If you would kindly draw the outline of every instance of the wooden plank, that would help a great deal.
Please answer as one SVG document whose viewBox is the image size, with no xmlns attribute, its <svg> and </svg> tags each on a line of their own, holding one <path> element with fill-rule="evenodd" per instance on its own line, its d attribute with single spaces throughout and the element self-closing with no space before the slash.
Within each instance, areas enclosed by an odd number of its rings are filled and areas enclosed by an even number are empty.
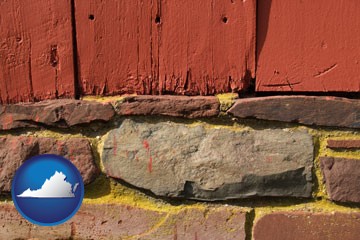
<svg viewBox="0 0 360 240">
<path fill-rule="evenodd" d="M 75 5 L 79 69 L 80 79 L 80 86 L 84 95 L 109 95 L 129 93 L 150 94 L 156 89 L 156 75 L 152 53 L 152 30 L 156 26 L 152 19 L 153 0 L 115 1 L 90 0 L 90 1 L 75 0 Z"/>
<path fill-rule="evenodd" d="M 360 92 L 360 48 L 360 35 L 356 33 L 360 26 L 360 1 L 336 0 L 296 0 L 292 1 L 276 0 L 258 0 L 257 52 L 257 76 L 256 87 L 257 91 L 287 91 L 344 92 Z"/>
<path fill-rule="evenodd" d="M 251 76 L 255 74 L 255 23 L 256 1 L 251 0 L 245 1 L 236 0 L 222 1 L 200 0 L 196 1 L 190 0 L 179 1 L 175 0 L 162 0 L 161 5 L 161 22 L 159 52 L 159 82 L 160 92 L 193 95 L 199 94 L 204 95 L 242 90 L 247 87 Z"/>
<path fill-rule="evenodd" d="M 84 95 L 94 94 L 109 95 L 129 93 L 146 94 L 164 94 L 209 95 L 222 92 L 238 91 L 245 88 L 248 84 L 250 77 L 254 77 L 255 67 L 255 0 L 242 1 L 238 0 L 226 1 L 203 0 L 195 1 L 160 0 L 108 1 L 95 0 L 87 1 L 75 0 L 77 38 L 79 58 L 80 85 Z"/>
<path fill-rule="evenodd" d="M 70 0 L 2 0 L 0 3 L 0 103 L 9 103 L 33 101 L 61 97 L 74 97 L 74 92 L 73 55 L 72 40 L 71 9 Z"/>
</svg>

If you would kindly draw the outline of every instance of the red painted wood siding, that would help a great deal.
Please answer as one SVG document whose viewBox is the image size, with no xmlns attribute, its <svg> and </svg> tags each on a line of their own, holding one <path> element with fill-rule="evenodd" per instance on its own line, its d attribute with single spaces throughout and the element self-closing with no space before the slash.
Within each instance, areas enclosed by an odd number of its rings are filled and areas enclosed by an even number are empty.
<svg viewBox="0 0 360 240">
<path fill-rule="evenodd" d="M 39 0 L 2 0 L 0 3 L 0 103 L 12 103 L 26 101 L 24 102 L 60 97 L 74 97 L 74 80 L 72 39 L 71 14 L 71 9 L 70 0 L 49 0 L 45 1 Z"/>
<path fill-rule="evenodd" d="M 159 92 L 193 95 L 207 95 L 222 92 L 234 92 L 246 88 L 251 76 L 255 77 L 255 45 L 256 1 L 250 0 L 245 1 L 233 0 L 221 1 L 199 0 L 195 1 L 191 0 L 168 0 L 161 3 L 161 16 L 162 22 L 159 31 L 160 40 L 159 47 Z"/>
<path fill-rule="evenodd" d="M 65 97 L 73 98 L 78 95 L 153 94 L 206 95 L 246 90 L 251 78 L 256 78 L 256 90 L 279 92 L 360 92 L 360 35 L 356 33 L 360 26 L 360 2 L 344 0 L 292 0 L 218 0 L 79 0 L 0 0 L 0 103 L 13 103 Z M 76 31 L 76 39 L 72 38 Z M 73 55 L 75 48 L 77 55 Z"/>
<path fill-rule="evenodd" d="M 338 0 L 258 0 L 257 33 L 257 70 L 256 87 L 257 91 L 287 91 L 326 92 L 330 91 L 339 92 L 359 92 L 360 88 L 360 36 L 359 32 L 360 26 L 360 1 Z"/>
<path fill-rule="evenodd" d="M 256 13 L 255 0 L 242 1 L 238 0 L 221 1 L 201 0 L 166 0 L 102 1 L 98 0 L 88 1 L 75 0 L 78 54 L 80 85 L 84 94 L 102 94 L 107 95 L 127 93 L 150 94 L 168 94 L 205 95 L 242 90 L 246 87 L 251 76 L 255 76 L 255 17 Z"/>
<path fill-rule="evenodd" d="M 155 57 L 152 53 L 156 51 L 154 46 L 156 41 L 154 34 L 157 27 L 154 21 L 155 17 L 155 7 L 150 0 L 144 1 L 133 0 L 129 1 L 116 1 L 112 0 L 108 1 L 94 0 L 87 1 L 75 0 L 78 55 L 79 72 L 80 84 L 83 94 L 88 95 L 95 94 L 108 95 L 128 93 L 151 94 L 157 89 L 157 70 Z"/>
</svg>

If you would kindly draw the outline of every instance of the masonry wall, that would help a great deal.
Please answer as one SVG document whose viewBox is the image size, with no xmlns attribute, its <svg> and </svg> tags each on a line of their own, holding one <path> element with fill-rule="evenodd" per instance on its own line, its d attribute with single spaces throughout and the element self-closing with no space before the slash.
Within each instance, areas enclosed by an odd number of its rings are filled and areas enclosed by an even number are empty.
<svg viewBox="0 0 360 240">
<path fill-rule="evenodd" d="M 0 239 L 251 239 L 356 239 L 360 229 L 359 152 L 359 119 L 360 105 L 358 100 L 332 97 L 287 96 L 238 99 L 236 94 L 227 94 L 214 97 L 157 96 L 91 97 L 80 100 L 50 100 L 37 103 L 5 105 L 0 107 L 1 133 L 0 139 L 1 183 L 2 202 L 0 206 Z M 71 160 L 79 169 L 86 185 L 84 202 L 78 213 L 65 224 L 55 227 L 38 227 L 27 222 L 16 212 L 9 195 L 11 180 L 17 168 L 29 157 L 44 153 L 60 154 Z M 313 107 L 310 112 L 306 106 L 311 102 Z"/>
<path fill-rule="evenodd" d="M 238 239 L 357 239 L 360 234 L 360 113 L 359 90 L 360 84 L 357 48 L 360 43 L 356 33 L 360 2 L 340 0 L 314 1 L 257 0 L 200 1 L 184 0 L 85 1 L 77 0 L 28 1 L 0 1 L 0 239 Z M 11 182 L 17 168 L 29 157 L 45 153 L 58 154 L 70 159 L 80 171 L 86 186 L 84 202 L 78 213 L 65 224 L 55 227 L 41 227 L 30 224 L 17 213 L 10 198 Z"/>
</svg>

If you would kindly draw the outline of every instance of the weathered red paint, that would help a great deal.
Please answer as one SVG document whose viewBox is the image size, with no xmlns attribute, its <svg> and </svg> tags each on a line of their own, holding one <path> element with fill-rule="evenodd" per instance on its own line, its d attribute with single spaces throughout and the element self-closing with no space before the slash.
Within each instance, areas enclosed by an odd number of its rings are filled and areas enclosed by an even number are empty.
<svg viewBox="0 0 360 240">
<path fill-rule="evenodd" d="M 152 170 L 152 164 L 153 160 L 151 156 L 150 154 L 150 156 L 148 166 L 148 170 L 151 174 Z"/>
<path fill-rule="evenodd" d="M 144 148 L 146 149 L 149 156 L 148 168 L 148 172 L 150 172 L 151 174 L 152 170 L 153 159 L 151 155 L 150 148 L 149 144 L 147 140 L 144 140 L 143 143 Z"/>
<path fill-rule="evenodd" d="M 109 95 L 126 93 L 149 94 L 163 94 L 168 93 L 192 95 L 207 95 L 222 92 L 238 91 L 246 87 L 251 76 L 255 76 L 255 0 L 242 1 L 238 0 L 219 1 L 200 0 L 196 1 L 190 0 L 179 1 L 175 0 L 159 0 L 145 1 L 141 0 L 127 1 L 82 1 L 76 0 L 75 5 L 80 85 L 84 95 L 95 94 Z"/>
<path fill-rule="evenodd" d="M 0 1 L 0 103 L 8 103 L 23 102 L 61 97 L 74 97 L 74 90 L 73 52 L 72 41 L 71 10 L 70 0 L 65 1 L 51 0 L 44 1 L 38 0 L 24 0 L 20 1 Z"/>
<path fill-rule="evenodd" d="M 149 150 L 149 144 L 147 140 L 144 140 L 143 143 L 144 147 L 148 152 Z"/>
<path fill-rule="evenodd" d="M 97 94 L 108 95 L 129 93 L 148 94 L 153 93 L 156 88 L 156 72 L 154 56 L 152 54 L 153 49 L 152 44 L 156 40 L 153 40 L 153 33 L 156 28 L 156 24 L 152 21 L 155 17 L 153 10 L 157 5 L 151 1 L 136 0 L 128 1 L 102 1 L 98 0 L 88 1 L 75 0 L 75 7 L 79 72 L 80 86 L 84 95 Z"/>
<path fill-rule="evenodd" d="M 257 29 L 257 70 L 256 87 L 257 91 L 313 91 L 324 92 L 333 91 L 356 92 L 360 91 L 360 56 L 359 51 L 360 39 L 356 30 L 360 28 L 360 2 L 344 0 L 331 1 L 325 0 L 298 0 L 294 1 L 278 0 L 258 0 Z"/>
<path fill-rule="evenodd" d="M 193 95 L 208 95 L 223 92 L 229 92 L 241 90 L 247 87 L 251 76 L 254 77 L 255 71 L 255 28 L 256 0 L 250 0 L 245 1 L 235 0 L 219 1 L 199 0 L 195 1 L 191 0 L 172 0 L 168 1 L 161 1 L 161 21 L 159 31 L 160 38 L 159 49 L 159 92 Z"/>
</svg>

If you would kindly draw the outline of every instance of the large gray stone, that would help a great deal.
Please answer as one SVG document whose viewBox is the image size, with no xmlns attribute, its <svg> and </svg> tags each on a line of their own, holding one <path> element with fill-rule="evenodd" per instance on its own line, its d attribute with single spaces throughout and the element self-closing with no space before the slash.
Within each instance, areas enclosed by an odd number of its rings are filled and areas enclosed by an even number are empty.
<svg viewBox="0 0 360 240">
<path fill-rule="evenodd" d="M 137 122 L 126 118 L 118 129 L 111 130 L 105 138 L 102 154 L 102 160 L 107 174 L 112 177 L 121 179 L 139 188 L 147 189 L 158 195 L 174 197 L 184 197 L 194 199 L 214 200 L 251 197 L 258 196 L 280 196 L 311 197 L 312 183 L 313 146 L 312 137 L 304 131 L 287 131 L 278 129 L 253 131 L 236 131 L 225 127 L 215 128 L 208 128 L 204 125 L 197 126 L 167 122 L 153 123 Z"/>
</svg>

